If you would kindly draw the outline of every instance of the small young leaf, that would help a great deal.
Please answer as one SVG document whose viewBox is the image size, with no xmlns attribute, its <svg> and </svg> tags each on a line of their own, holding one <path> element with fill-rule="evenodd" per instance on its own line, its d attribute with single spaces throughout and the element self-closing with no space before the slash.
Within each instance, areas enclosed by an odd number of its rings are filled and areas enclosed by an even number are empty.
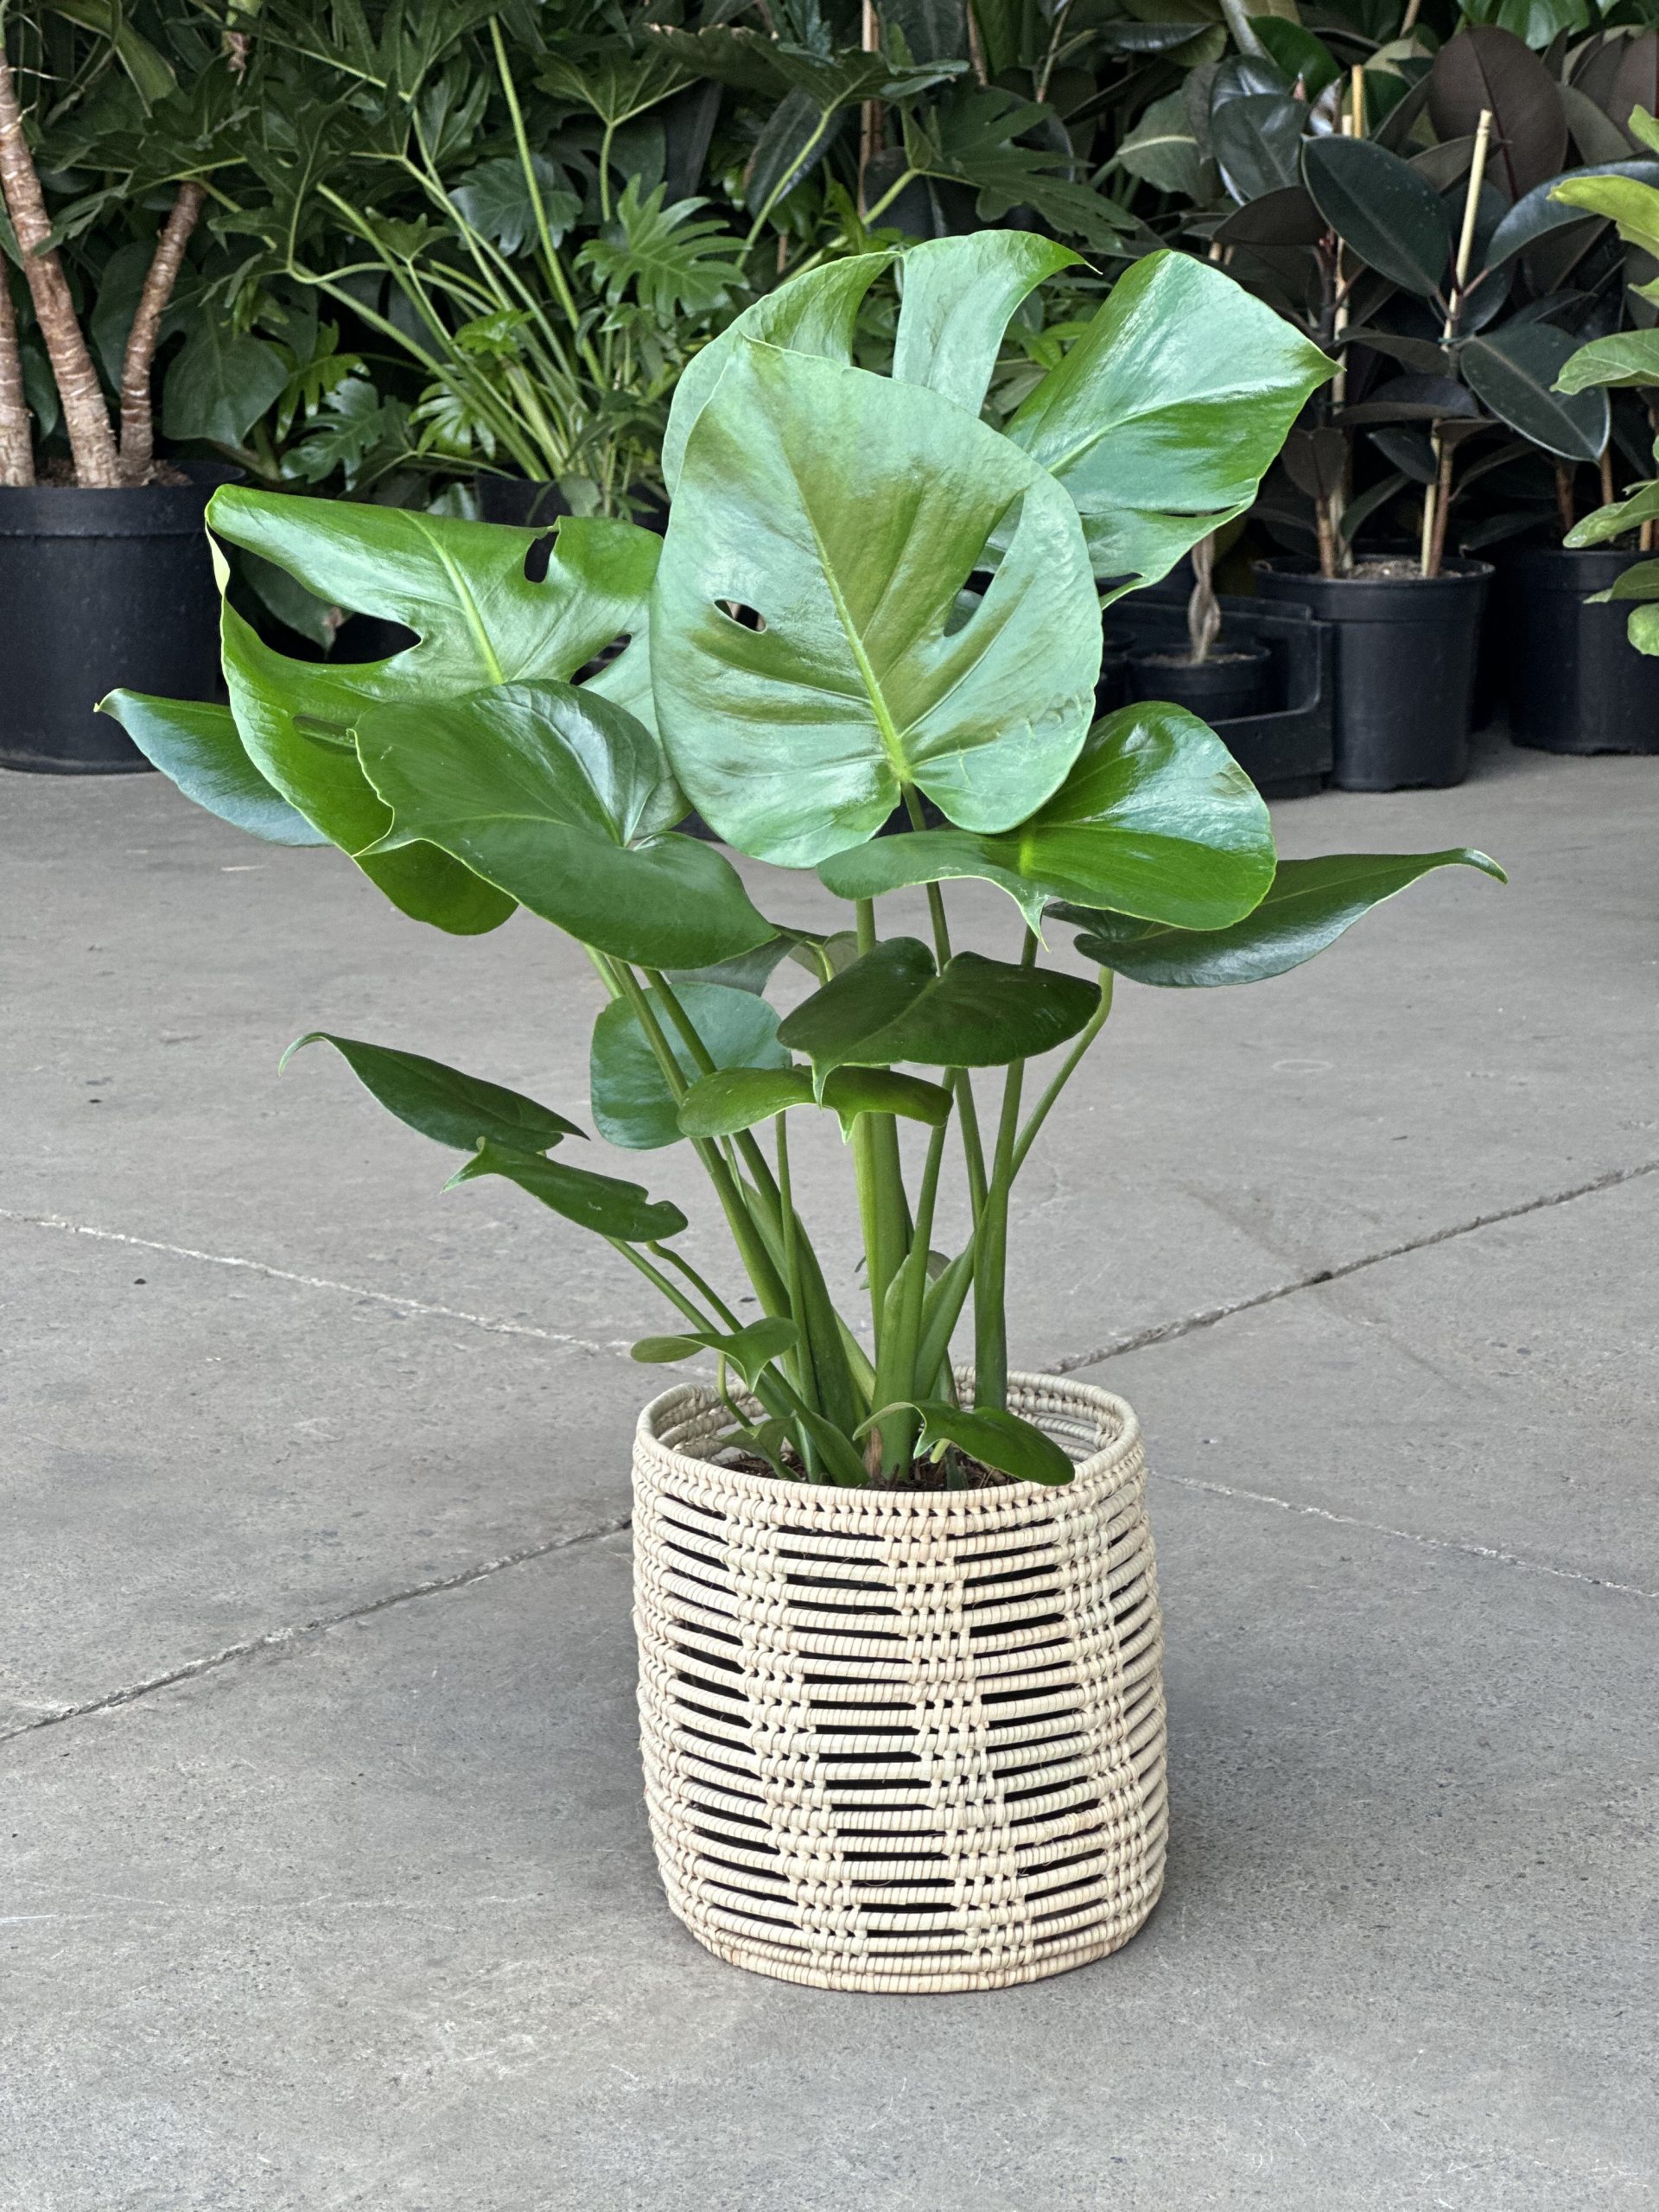
<svg viewBox="0 0 1659 2212">
<path fill-rule="evenodd" d="M 951 1111 L 951 1094 L 944 1087 L 883 1068 L 840 1067 L 826 1079 L 822 1102 L 816 1099 L 811 1078 L 806 1069 L 785 1068 L 722 1070 L 694 1084 L 679 1106 L 678 1126 L 682 1134 L 696 1138 L 721 1137 L 749 1128 L 790 1108 L 821 1105 L 837 1113 L 845 1136 L 860 1114 L 893 1113 L 933 1126 L 941 1125 Z"/>
<path fill-rule="evenodd" d="M 1021 1480 L 1056 1486 L 1071 1482 L 1075 1470 L 1068 1455 L 1037 1427 L 1003 1409 L 966 1409 L 939 1400 L 905 1401 L 881 1409 L 863 1426 L 866 1430 L 906 1404 L 921 1415 L 924 1425 L 917 1452 L 919 1457 L 943 1443 L 950 1443 L 986 1465 Z"/>
<path fill-rule="evenodd" d="M 670 1201 L 652 1201 L 644 1189 L 636 1184 L 565 1166 L 542 1157 L 486 1141 L 476 1156 L 452 1177 L 446 1189 L 488 1175 L 499 1175 L 512 1181 L 553 1211 L 594 1233 L 626 1243 L 654 1243 L 678 1233 L 688 1226 L 685 1216 Z"/>
<path fill-rule="evenodd" d="M 631 1346 L 631 1357 L 644 1363 L 665 1363 L 693 1357 L 702 1350 L 721 1355 L 740 1372 L 747 1389 L 753 1390 L 762 1369 L 796 1344 L 798 1333 L 793 1323 L 780 1317 L 763 1317 L 734 1332 L 696 1332 L 642 1338 Z"/>
<path fill-rule="evenodd" d="M 340 1052 L 367 1090 L 399 1120 L 436 1141 L 468 1153 L 487 1138 L 526 1153 L 544 1153 L 567 1135 L 585 1135 L 578 1126 L 555 1111 L 515 1091 L 467 1075 L 424 1056 L 321 1032 L 311 1032 L 297 1039 L 283 1054 L 282 1069 L 296 1052 L 315 1042 L 327 1042 Z"/>
</svg>

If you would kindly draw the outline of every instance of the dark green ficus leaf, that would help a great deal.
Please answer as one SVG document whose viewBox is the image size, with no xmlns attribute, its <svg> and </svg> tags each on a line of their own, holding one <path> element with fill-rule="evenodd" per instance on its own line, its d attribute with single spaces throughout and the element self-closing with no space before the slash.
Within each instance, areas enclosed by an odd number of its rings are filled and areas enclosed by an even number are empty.
<svg viewBox="0 0 1659 2212">
<path fill-rule="evenodd" d="M 764 1317 L 734 1332 L 691 1332 L 641 1338 L 631 1346 L 631 1358 L 644 1363 L 670 1363 L 708 1351 L 723 1356 L 740 1374 L 749 1390 L 753 1390 L 762 1369 L 797 1344 L 799 1335 L 792 1321 L 779 1317 Z"/>
<path fill-rule="evenodd" d="M 1607 442 L 1610 425 L 1609 404 L 1604 391 L 1596 389 L 1566 397 L 1554 388 L 1579 346 L 1575 339 L 1550 323 L 1512 321 L 1464 343 L 1458 357 L 1462 375 L 1488 410 L 1532 444 L 1568 461 L 1596 461 Z"/>
<path fill-rule="evenodd" d="M 1499 866 L 1483 853 L 1459 849 L 1425 855 L 1355 855 L 1281 861 L 1271 889 L 1252 912 L 1230 928 L 1211 931 L 1187 931 L 1077 908 L 1056 909 L 1057 918 L 1089 925 L 1076 944 L 1084 956 L 1136 982 L 1164 987 L 1209 987 L 1253 982 L 1279 975 L 1316 956 L 1367 912 L 1433 869 L 1447 865 L 1470 865 L 1502 881 L 1508 880 Z"/>
<path fill-rule="evenodd" d="M 445 1188 L 494 1174 L 512 1181 L 556 1214 L 597 1234 L 626 1243 L 654 1243 L 676 1235 L 688 1225 L 683 1213 L 670 1201 L 652 1201 L 641 1185 L 566 1166 L 537 1155 L 519 1152 L 488 1141 Z"/>
<path fill-rule="evenodd" d="M 590 1052 L 591 1102 L 596 1130 L 607 1141 L 627 1149 L 653 1149 L 677 1142 L 683 1133 L 676 1103 L 648 1039 L 627 1000 L 619 999 L 607 1005 L 595 1021 Z M 780 1071 L 789 1067 L 789 1054 L 778 1042 L 779 1016 L 765 1000 L 752 993 L 712 983 L 681 983 L 674 993 L 717 1068 Z M 646 994 L 659 1026 L 688 1084 L 696 1084 L 701 1071 L 658 990 Z"/>
<path fill-rule="evenodd" d="M 1073 1463 L 1062 1448 L 1036 1427 L 1007 1410 L 990 1408 L 976 1410 L 955 1406 L 943 1400 L 901 1401 L 880 1409 L 858 1432 L 862 1435 L 890 1414 L 908 1408 L 921 1415 L 923 1425 L 916 1455 L 923 1458 L 949 1444 L 985 1465 L 1019 1479 L 1053 1486 L 1069 1484 L 1076 1474 Z"/>
<path fill-rule="evenodd" d="M 1211 149 L 1227 188 L 1234 200 L 1245 204 L 1296 184 L 1298 160 L 1308 111 L 1305 103 L 1281 92 L 1249 94 L 1224 103 L 1213 110 L 1211 121 Z"/>
<path fill-rule="evenodd" d="M 168 776 L 187 798 L 229 823 L 269 842 L 292 846 L 323 846 L 330 841 L 266 781 L 247 755 L 229 709 L 213 703 L 167 700 L 117 690 L 99 703 L 99 709 L 117 721 L 148 760 Z"/>
<path fill-rule="evenodd" d="M 827 1077 L 820 1102 L 807 1069 L 791 1067 L 775 1069 L 735 1068 L 703 1077 L 694 1084 L 678 1108 L 678 1132 L 693 1138 L 715 1138 L 750 1128 L 791 1108 L 822 1106 L 838 1114 L 844 1135 L 849 1135 L 855 1118 L 865 1112 L 893 1114 L 935 1126 L 944 1123 L 951 1110 L 952 1095 L 946 1088 L 880 1067 L 839 1067 Z"/>
<path fill-rule="evenodd" d="M 1053 970 L 1016 966 L 963 951 L 937 973 L 931 954 L 917 939 L 887 939 L 793 1011 L 779 1027 L 780 1041 L 810 1058 L 820 1087 L 833 1070 L 847 1064 L 884 1066 L 904 1061 L 957 1067 L 998 1065 L 1042 1054 L 1076 1034 L 1095 1013 L 1100 997 L 1097 986 Z"/>
<path fill-rule="evenodd" d="M 1368 266 L 1393 283 L 1424 298 L 1434 296 L 1447 277 L 1452 244 L 1450 214 L 1440 194 L 1405 161 L 1370 140 L 1330 137 L 1308 140 L 1302 152 L 1303 172 L 1308 191 L 1330 226 Z"/>
<path fill-rule="evenodd" d="M 1512 31 L 1493 24 L 1477 24 L 1464 28 L 1437 53 L 1428 81 L 1428 105 L 1436 135 L 1442 141 L 1475 134 L 1482 111 L 1493 114 L 1491 168 L 1511 204 L 1538 183 L 1560 172 L 1567 155 L 1567 125 L 1554 76 Z"/>
<path fill-rule="evenodd" d="M 1635 158 L 1592 165 L 1549 178 L 1532 188 L 1507 210 L 1486 245 L 1483 263 L 1492 270 L 1543 237 L 1596 215 L 1606 219 L 1613 211 L 1597 203 L 1592 181 L 1614 176 L 1651 186 L 1659 186 L 1659 161 Z M 1582 200 L 1558 195 L 1560 187 L 1571 186 L 1575 195 L 1584 183 L 1592 183 L 1591 194 Z"/>
<path fill-rule="evenodd" d="M 438 1142 L 470 1154 L 486 1138 L 526 1153 L 542 1153 L 559 1143 L 565 1135 L 585 1135 L 575 1122 L 516 1091 L 467 1075 L 423 1056 L 319 1031 L 302 1035 L 283 1054 L 283 1069 L 296 1052 L 317 1041 L 327 1043 L 341 1054 L 362 1084 L 380 1103 L 408 1126 Z"/>
</svg>

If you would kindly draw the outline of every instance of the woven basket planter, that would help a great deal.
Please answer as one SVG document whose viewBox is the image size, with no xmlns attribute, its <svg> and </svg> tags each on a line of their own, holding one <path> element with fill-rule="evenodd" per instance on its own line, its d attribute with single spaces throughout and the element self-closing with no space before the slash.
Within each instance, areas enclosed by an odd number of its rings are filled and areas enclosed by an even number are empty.
<svg viewBox="0 0 1659 2212">
<path fill-rule="evenodd" d="M 645 1794 L 659 1866 L 671 1908 L 700 1942 L 729 1961 L 791 1981 L 868 1993 L 985 1990 L 1051 1975 L 1111 1952 L 1139 1930 L 1162 1885 L 1166 1820 L 1160 1623 L 1139 1430 L 1129 1406 L 1102 1390 L 1045 1377 L 1014 1377 L 1008 1403 L 1059 1441 L 1080 1463 L 1070 1486 L 887 1492 L 779 1482 L 713 1463 L 725 1414 L 701 1386 L 671 1389 L 641 1414 L 634 1453 L 636 1617 Z"/>
</svg>

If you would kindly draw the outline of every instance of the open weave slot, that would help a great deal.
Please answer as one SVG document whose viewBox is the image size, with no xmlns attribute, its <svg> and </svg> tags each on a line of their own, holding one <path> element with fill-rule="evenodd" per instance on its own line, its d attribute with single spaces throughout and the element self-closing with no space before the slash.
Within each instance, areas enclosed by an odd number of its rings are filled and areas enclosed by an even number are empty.
<svg viewBox="0 0 1659 2212">
<path fill-rule="evenodd" d="M 710 1949 L 758 1971 L 825 1986 L 913 1992 L 1000 1986 L 1077 1965 L 1126 1942 L 1150 1911 L 1161 1884 L 1166 1825 L 1161 1633 L 1138 1428 L 1124 1402 L 1083 1385 L 1015 1377 L 1010 1404 L 1065 1444 L 1079 1465 L 1071 1485 L 894 1493 L 780 1483 L 715 1463 L 723 1413 L 697 1386 L 665 1393 L 642 1416 L 636 1449 L 636 1602 L 646 1796 L 660 1866 L 672 1909 Z"/>
</svg>

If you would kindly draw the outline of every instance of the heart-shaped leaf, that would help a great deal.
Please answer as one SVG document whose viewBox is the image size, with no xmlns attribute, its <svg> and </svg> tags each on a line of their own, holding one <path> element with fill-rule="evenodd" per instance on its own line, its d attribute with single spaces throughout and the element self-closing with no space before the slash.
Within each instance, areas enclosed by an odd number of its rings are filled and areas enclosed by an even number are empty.
<svg viewBox="0 0 1659 2212">
<path fill-rule="evenodd" d="M 187 798 L 233 825 L 267 842 L 296 847 L 327 845 L 330 840 L 272 787 L 249 758 L 228 709 L 213 703 L 168 700 L 117 690 L 99 703 L 99 709 L 117 721 L 150 763 L 168 776 Z"/>
<path fill-rule="evenodd" d="M 642 1338 L 631 1345 L 631 1358 L 644 1363 L 666 1363 L 695 1357 L 700 1351 L 711 1351 L 724 1357 L 736 1370 L 752 1392 L 765 1367 L 796 1345 L 799 1335 L 792 1321 L 779 1317 L 763 1317 L 734 1332 L 690 1332 Z"/>
<path fill-rule="evenodd" d="M 590 1051 L 590 1096 L 595 1126 L 605 1141 L 627 1149 L 653 1149 L 678 1142 L 683 1134 L 676 1103 L 649 1042 L 627 1000 L 616 1000 L 603 1008 L 595 1023 Z M 789 1054 L 778 1042 L 779 1016 L 765 1000 L 749 992 L 715 984 L 683 983 L 674 993 L 717 1068 L 782 1071 L 790 1066 Z M 647 995 L 661 1029 L 688 1083 L 696 1083 L 701 1071 L 658 990 Z"/>
<path fill-rule="evenodd" d="M 923 1428 L 916 1447 L 918 1458 L 925 1457 L 948 1443 L 988 1467 L 1020 1479 L 1056 1487 L 1071 1482 L 1075 1473 L 1073 1463 L 1062 1448 L 1035 1426 L 1001 1408 L 969 1409 L 938 1400 L 903 1401 L 882 1408 L 860 1428 L 864 1434 L 889 1414 L 907 1408 L 921 1415 Z"/>
<path fill-rule="evenodd" d="M 1077 513 L 1053 480 L 1009 442 L 932 391 L 815 358 L 741 341 L 689 440 L 653 601 L 653 679 L 658 721 L 677 775 L 708 823 L 738 849 L 786 865 L 807 866 L 880 828 L 907 785 L 918 787 L 963 827 L 1011 828 L 1059 785 L 1086 735 L 1102 647 L 1096 596 Z M 1004 519 L 1011 523 L 1007 550 L 978 610 L 961 623 L 958 595 Z M 753 609 L 762 626 L 752 627 L 730 609 Z"/>
<path fill-rule="evenodd" d="M 1040 1055 L 1076 1034 L 1096 1011 L 1098 988 L 1072 976 L 991 960 L 970 952 L 957 954 L 940 973 L 925 945 L 902 937 L 883 941 L 793 1011 L 779 1027 L 779 1040 L 810 1058 L 820 1090 L 830 1071 L 844 1065 L 887 1066 L 903 1061 L 957 1067 L 998 1065 Z"/>
<path fill-rule="evenodd" d="M 626 1243 L 655 1243 L 677 1234 L 688 1225 L 683 1213 L 670 1201 L 652 1201 L 642 1186 L 486 1141 L 446 1185 L 446 1189 L 489 1175 L 510 1179 L 556 1214 L 597 1234 Z"/>
<path fill-rule="evenodd" d="M 776 931 L 754 908 L 732 865 L 708 842 L 671 831 L 687 809 L 655 737 L 627 712 L 586 688 L 548 681 L 502 685 L 451 698 L 360 709 L 356 749 L 370 783 L 394 813 L 394 827 L 377 850 L 420 839 L 439 847 L 537 913 L 597 950 L 652 967 L 699 966 L 765 944 Z"/>
<path fill-rule="evenodd" d="M 1212 730 L 1185 709 L 1163 702 L 1141 702 L 1120 709 L 1095 726 L 1061 790 L 1019 829 L 998 838 L 942 829 L 882 837 L 823 862 L 818 872 L 830 890 L 846 899 L 870 898 L 906 885 L 969 875 L 990 880 L 1014 898 L 1035 929 L 1050 899 L 1106 907 L 1193 929 L 1222 926 L 1249 912 L 1274 880 L 1274 854 L 1269 817 L 1257 791 Z"/>
<path fill-rule="evenodd" d="M 1304 402 L 1336 365 L 1278 315 L 1220 271 L 1183 255 L 1158 251 L 1128 269 L 1076 344 L 1027 399 L 1007 426 L 1008 435 L 1058 478 L 1080 511 L 1095 576 L 1122 580 L 1119 590 L 1160 578 L 1201 537 L 1246 510 Z"/>
<path fill-rule="evenodd" d="M 983 231 L 925 241 L 909 249 L 900 259 L 901 305 L 891 373 L 896 380 L 928 387 L 978 415 L 1008 321 L 1022 301 L 1044 279 L 1079 263 L 1081 257 L 1051 239 L 1022 231 Z"/>
<path fill-rule="evenodd" d="M 1452 864 L 1474 867 L 1501 881 L 1508 880 L 1498 864 L 1477 850 L 1461 849 L 1415 855 L 1351 855 L 1281 862 L 1274 885 L 1252 912 L 1224 931 L 1188 931 L 1078 908 L 1056 910 L 1061 918 L 1090 925 L 1076 944 L 1084 957 L 1142 984 L 1168 987 L 1211 987 L 1252 982 L 1282 974 L 1319 954 L 1368 911 L 1434 868 Z"/>
<path fill-rule="evenodd" d="M 1408 162 L 1370 140 L 1330 137 L 1308 140 L 1302 152 L 1303 172 L 1307 190 L 1329 225 L 1370 270 L 1423 298 L 1435 295 L 1447 277 L 1452 243 L 1450 216 L 1440 194 Z"/>
<path fill-rule="evenodd" d="M 791 1108 L 822 1106 L 838 1114 L 844 1136 L 849 1135 L 855 1118 L 862 1113 L 893 1114 L 934 1126 L 942 1125 L 951 1111 L 952 1095 L 946 1088 L 880 1067 L 840 1067 L 827 1077 L 820 1102 L 808 1071 L 792 1066 L 781 1069 L 734 1068 L 701 1077 L 690 1089 L 678 1108 L 678 1131 L 692 1138 L 715 1138 L 742 1132 Z"/>
<path fill-rule="evenodd" d="M 486 1138 L 526 1153 L 542 1153 L 558 1144 L 564 1136 L 586 1134 L 564 1116 L 513 1090 L 466 1074 L 424 1056 L 319 1031 L 302 1035 L 283 1054 L 282 1068 L 301 1048 L 324 1041 L 339 1052 L 369 1092 L 401 1122 L 438 1142 L 470 1154 Z"/>
</svg>

